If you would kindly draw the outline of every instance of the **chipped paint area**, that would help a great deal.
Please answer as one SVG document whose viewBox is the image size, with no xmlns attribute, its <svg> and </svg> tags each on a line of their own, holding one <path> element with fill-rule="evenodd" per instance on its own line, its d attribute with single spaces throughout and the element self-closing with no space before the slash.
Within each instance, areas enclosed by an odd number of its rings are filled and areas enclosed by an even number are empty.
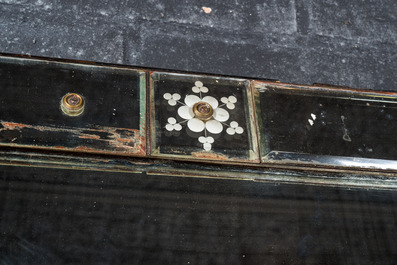
<svg viewBox="0 0 397 265">
<path fill-rule="evenodd" d="M 19 123 L 9 122 L 1 122 L 2 126 L 5 128 L 11 129 L 11 130 L 27 127 L 29 126 L 24 124 Z"/>
<path fill-rule="evenodd" d="M 205 159 L 212 160 L 228 160 L 228 157 L 224 155 L 215 153 L 205 152 L 192 152 L 192 156 L 195 158 Z"/>
<path fill-rule="evenodd" d="M 145 141 L 144 137 L 141 137 L 140 130 L 108 127 L 98 127 L 94 129 L 90 128 L 66 128 L 46 126 L 24 124 L 5 121 L 0 121 L 1 125 L 0 132 L 0 145 L 43 148 L 53 150 L 59 150 L 85 152 L 102 153 L 110 153 L 128 155 L 146 155 Z"/>
<path fill-rule="evenodd" d="M 100 136 L 98 135 L 80 135 L 79 138 L 84 139 L 100 139 Z"/>
</svg>

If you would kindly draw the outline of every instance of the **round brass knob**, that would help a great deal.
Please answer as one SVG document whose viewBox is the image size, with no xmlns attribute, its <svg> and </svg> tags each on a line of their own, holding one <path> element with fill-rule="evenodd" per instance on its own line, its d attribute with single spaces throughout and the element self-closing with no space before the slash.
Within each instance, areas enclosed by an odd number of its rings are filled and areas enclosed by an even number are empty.
<svg viewBox="0 0 397 265">
<path fill-rule="evenodd" d="M 197 103 L 193 105 L 193 112 L 196 118 L 197 118 L 204 121 L 210 120 L 212 118 L 214 111 L 211 105 L 205 102 L 197 102 Z"/>
<path fill-rule="evenodd" d="M 62 98 L 61 103 L 61 108 L 64 113 L 69 116 L 77 116 L 83 113 L 84 109 L 84 100 L 82 96 L 78 94 L 74 93 L 68 93 Z"/>
</svg>

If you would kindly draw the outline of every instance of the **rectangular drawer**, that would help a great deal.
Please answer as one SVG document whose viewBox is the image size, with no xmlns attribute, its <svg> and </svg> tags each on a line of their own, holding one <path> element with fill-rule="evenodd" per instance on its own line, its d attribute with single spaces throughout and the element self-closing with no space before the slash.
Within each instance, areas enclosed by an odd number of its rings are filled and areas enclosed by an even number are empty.
<svg viewBox="0 0 397 265">
<path fill-rule="evenodd" d="M 122 154 L 129 155 L 146 155 L 145 140 L 145 72 L 127 68 L 103 66 L 91 64 L 70 63 L 21 58 L 5 57 L 0 57 L 0 89 L 1 93 L 0 116 L 0 145 L 51 149 L 69 151 Z M 75 93 L 75 101 L 71 98 L 72 105 L 62 105 L 63 97 L 69 93 Z M 74 107 L 79 107 L 79 95 L 84 105 L 81 114 L 73 116 Z"/>
<path fill-rule="evenodd" d="M 397 94 L 389 92 L 364 91 L 349 89 L 341 89 L 311 86 L 313 87 L 265 82 L 254 82 L 256 106 L 262 159 L 263 163 L 304 164 L 314 166 L 323 165 L 368 168 L 397 169 L 397 139 L 395 133 L 397 129 Z"/>
</svg>

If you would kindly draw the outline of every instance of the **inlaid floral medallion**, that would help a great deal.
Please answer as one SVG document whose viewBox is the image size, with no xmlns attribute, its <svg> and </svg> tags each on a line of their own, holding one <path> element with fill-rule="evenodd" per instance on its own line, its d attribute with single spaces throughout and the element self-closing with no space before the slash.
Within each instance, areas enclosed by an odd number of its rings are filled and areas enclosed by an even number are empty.
<svg viewBox="0 0 397 265">
<path fill-rule="evenodd" d="M 170 155 L 191 156 L 199 158 L 222 160 L 251 160 L 255 162 L 258 158 L 256 148 L 253 139 L 252 121 L 249 114 L 252 107 L 251 105 L 249 89 L 247 80 L 205 76 L 164 73 L 153 73 L 151 77 L 152 117 L 152 154 L 157 155 L 165 154 Z"/>
</svg>

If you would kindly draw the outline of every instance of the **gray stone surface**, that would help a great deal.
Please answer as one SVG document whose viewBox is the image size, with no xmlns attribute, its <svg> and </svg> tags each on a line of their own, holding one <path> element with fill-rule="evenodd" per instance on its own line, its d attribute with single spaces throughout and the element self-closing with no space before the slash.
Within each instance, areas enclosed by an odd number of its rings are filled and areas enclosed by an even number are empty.
<svg viewBox="0 0 397 265">
<path fill-rule="evenodd" d="M 397 90 L 395 75 L 397 67 L 397 2 L 393 0 L 364 0 L 360 1 L 328 0 L 234 1 L 163 1 L 159 0 L 139 1 L 123 1 L 89 0 L 85 1 L 15 0 L 0 0 L 0 52 L 114 63 L 210 73 L 279 80 L 286 82 L 307 84 L 321 83 L 370 89 Z M 210 13 L 204 12 L 203 7 L 212 8 Z"/>
</svg>

